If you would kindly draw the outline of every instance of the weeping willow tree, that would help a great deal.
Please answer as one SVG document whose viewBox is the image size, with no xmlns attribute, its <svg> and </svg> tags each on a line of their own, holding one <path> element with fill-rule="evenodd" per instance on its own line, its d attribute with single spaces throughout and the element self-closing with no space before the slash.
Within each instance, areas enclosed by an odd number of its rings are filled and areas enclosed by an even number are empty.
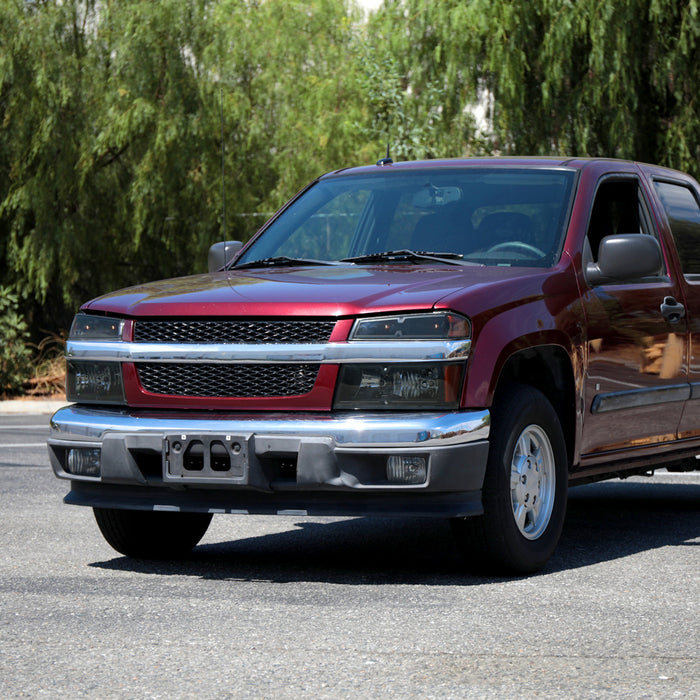
<svg viewBox="0 0 700 700">
<path fill-rule="evenodd" d="M 308 179 L 355 158 L 361 101 L 351 65 L 359 15 L 349 3 L 326 0 L 290 4 L 281 0 L 183 0 L 99 2 L 94 0 L 33 1 L 0 3 L 0 267 L 3 284 L 9 283 L 31 302 L 44 323 L 66 321 L 78 303 L 102 292 L 138 281 L 199 271 L 205 266 L 206 248 L 223 234 L 223 194 L 225 190 L 230 237 L 247 238 L 263 220 Z M 222 145 L 227 180 L 222 183 Z"/>
<path fill-rule="evenodd" d="M 203 269 L 207 245 L 222 235 L 225 190 L 229 237 L 245 238 L 298 188 L 321 171 L 377 160 L 388 142 L 394 157 L 407 158 L 496 153 L 597 155 L 628 157 L 666 164 L 700 175 L 700 113 L 696 91 L 700 81 L 700 0 L 439 0 L 387 0 L 364 27 L 352 0 L 161 0 L 36 0 L 0 3 L 0 284 L 20 293 L 33 314 L 32 327 L 66 324 L 77 303 L 107 290 L 151 278 L 195 272 Z M 479 133 L 473 112 L 488 103 L 487 123 Z M 222 183 L 222 132 L 226 178 Z"/>
<path fill-rule="evenodd" d="M 632 158 L 658 163 L 700 174 L 700 103 L 696 92 L 700 79 L 700 5 L 697 0 L 553 0 L 441 0 L 440 4 L 419 0 L 387 0 L 372 21 L 372 33 L 378 45 L 388 46 L 404 79 L 405 98 L 411 102 L 415 121 L 428 120 L 435 111 L 435 90 L 440 94 L 439 119 L 434 119 L 433 151 L 441 156 L 488 151 L 534 155 L 551 153 Z M 462 116 L 480 103 L 488 103 L 491 117 L 485 140 L 473 139 Z"/>
</svg>

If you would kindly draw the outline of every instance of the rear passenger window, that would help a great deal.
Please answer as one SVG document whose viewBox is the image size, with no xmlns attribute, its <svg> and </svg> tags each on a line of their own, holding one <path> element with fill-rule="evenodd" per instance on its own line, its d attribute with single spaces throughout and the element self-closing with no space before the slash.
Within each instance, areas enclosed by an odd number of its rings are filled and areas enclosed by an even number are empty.
<svg viewBox="0 0 700 700">
<path fill-rule="evenodd" d="M 665 210 L 678 252 L 684 276 L 688 281 L 700 282 L 700 207 L 693 191 L 688 187 L 678 184 L 659 181 L 655 181 L 655 186 Z"/>
</svg>

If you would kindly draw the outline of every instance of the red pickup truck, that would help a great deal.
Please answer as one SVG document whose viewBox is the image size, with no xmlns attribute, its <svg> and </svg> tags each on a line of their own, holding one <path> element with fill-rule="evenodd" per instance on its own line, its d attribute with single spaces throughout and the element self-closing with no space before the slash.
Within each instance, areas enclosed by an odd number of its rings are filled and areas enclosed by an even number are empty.
<svg viewBox="0 0 700 700">
<path fill-rule="evenodd" d="M 55 475 L 71 481 L 66 503 L 91 506 L 104 537 L 116 550 L 134 557 L 174 557 L 188 552 L 203 536 L 214 513 L 447 516 L 472 565 L 524 574 L 541 568 L 553 553 L 563 526 L 569 485 L 648 472 L 657 466 L 680 470 L 696 469 L 700 440 L 700 192 L 692 177 L 659 167 L 615 160 L 550 158 L 444 160 L 379 164 L 325 174 L 296 195 L 245 245 L 226 241 L 211 247 L 208 274 L 150 283 L 108 294 L 84 305 L 74 319 L 67 346 L 67 406 L 52 416 L 49 452 Z"/>
</svg>

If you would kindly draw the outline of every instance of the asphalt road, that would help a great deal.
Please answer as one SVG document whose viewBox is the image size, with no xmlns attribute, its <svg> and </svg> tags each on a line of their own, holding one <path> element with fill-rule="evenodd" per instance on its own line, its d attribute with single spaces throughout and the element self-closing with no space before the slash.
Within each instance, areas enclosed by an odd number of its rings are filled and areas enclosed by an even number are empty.
<svg viewBox="0 0 700 700">
<path fill-rule="evenodd" d="M 553 560 L 543 574 L 521 579 L 481 578 L 466 573 L 446 524 L 437 520 L 217 516 L 191 559 L 180 563 L 147 563 L 121 557 L 102 540 L 89 509 L 62 505 L 66 484 L 52 477 L 44 444 L 48 416 L 0 415 L 0 697 L 257 698 L 700 698 L 698 591 L 700 575 L 700 472 L 592 485 L 573 490 L 563 540 Z"/>
</svg>

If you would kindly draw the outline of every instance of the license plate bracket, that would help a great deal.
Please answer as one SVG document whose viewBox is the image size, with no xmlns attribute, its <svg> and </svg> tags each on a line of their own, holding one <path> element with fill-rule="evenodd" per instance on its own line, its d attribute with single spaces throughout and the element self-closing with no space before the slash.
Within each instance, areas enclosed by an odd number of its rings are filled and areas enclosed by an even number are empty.
<svg viewBox="0 0 700 700">
<path fill-rule="evenodd" d="M 245 484 L 248 480 L 248 436 L 229 434 L 191 434 L 179 433 L 164 436 L 162 453 L 163 467 L 163 478 L 164 482 L 227 483 Z"/>
</svg>

